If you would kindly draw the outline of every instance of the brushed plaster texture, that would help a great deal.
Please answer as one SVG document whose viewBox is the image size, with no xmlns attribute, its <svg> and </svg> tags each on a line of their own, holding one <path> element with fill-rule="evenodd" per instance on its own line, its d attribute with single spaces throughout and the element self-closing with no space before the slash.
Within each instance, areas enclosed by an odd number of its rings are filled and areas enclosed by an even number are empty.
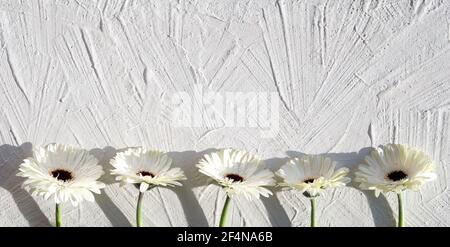
<svg viewBox="0 0 450 247">
<path fill-rule="evenodd" d="M 183 187 L 171 189 L 155 189 L 145 194 L 144 221 L 147 226 L 212 226 L 218 223 L 225 194 L 215 185 L 204 186 L 205 180 L 196 173 L 195 164 L 204 153 L 222 147 L 232 147 L 246 149 L 261 156 L 271 169 L 277 169 L 287 158 L 307 153 L 326 153 L 344 165 L 354 169 L 370 148 L 386 143 L 405 143 L 422 148 L 436 160 L 439 179 L 426 185 L 420 192 L 406 194 L 406 224 L 412 226 L 450 226 L 450 197 L 448 172 L 450 167 L 450 1 L 442 0 L 279 0 L 0 0 L 0 226 L 48 226 L 54 223 L 54 203 L 31 196 L 21 188 L 22 179 L 15 176 L 21 160 L 30 155 L 32 147 L 55 142 L 78 145 L 91 151 L 108 170 L 108 161 L 116 151 L 131 146 L 149 146 L 166 151 L 191 179 Z M 262 136 L 258 126 L 226 126 L 205 119 L 200 125 L 176 126 L 170 118 L 175 106 L 170 102 L 175 93 L 184 92 L 192 96 L 199 85 L 206 90 L 217 92 L 266 92 L 277 96 L 280 129 L 272 137 Z M 318 224 L 322 226 L 395 226 L 396 203 L 394 194 L 376 198 L 372 192 L 361 192 L 353 186 L 329 191 L 318 200 Z M 289 191 L 276 191 L 275 196 L 251 202 L 241 198 L 231 202 L 229 226 L 308 226 L 309 202 L 302 195 Z M 64 224 L 72 226 L 133 226 L 137 191 L 133 186 L 120 187 L 105 175 L 108 186 L 94 203 L 84 203 L 76 208 L 64 204 Z"/>
</svg>

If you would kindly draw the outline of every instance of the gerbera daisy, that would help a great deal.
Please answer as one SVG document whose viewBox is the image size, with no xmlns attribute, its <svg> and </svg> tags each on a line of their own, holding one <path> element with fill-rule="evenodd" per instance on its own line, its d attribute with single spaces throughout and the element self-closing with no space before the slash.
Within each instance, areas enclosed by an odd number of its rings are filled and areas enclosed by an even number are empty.
<svg viewBox="0 0 450 247">
<path fill-rule="evenodd" d="M 316 203 L 315 198 L 321 194 L 325 189 L 343 186 L 350 182 L 350 178 L 346 177 L 349 171 L 349 168 L 341 168 L 336 170 L 336 162 L 327 157 L 320 155 L 305 155 L 301 158 L 295 158 L 290 160 L 275 173 L 284 180 L 279 185 L 300 191 L 307 197 L 310 199 L 311 207 L 311 226 L 315 227 L 315 211 Z"/>
<path fill-rule="evenodd" d="M 227 196 L 221 217 L 220 226 L 223 226 L 225 220 L 230 197 L 234 195 L 242 195 L 250 200 L 257 198 L 261 195 L 267 197 L 273 193 L 263 186 L 271 186 L 275 184 L 273 177 L 273 173 L 270 170 L 266 169 L 264 163 L 257 157 L 245 151 L 230 149 L 222 149 L 220 151 L 204 155 L 203 159 L 197 164 L 200 172 L 208 176 L 214 180 L 225 189 Z"/>
<path fill-rule="evenodd" d="M 138 227 L 142 225 L 141 214 L 141 205 L 144 192 L 151 188 L 158 186 L 181 186 L 180 180 L 185 180 L 186 178 L 183 172 L 180 168 L 171 168 L 172 163 L 172 159 L 162 152 L 140 147 L 137 148 L 130 148 L 125 151 L 118 153 L 110 162 L 115 169 L 111 170 L 111 174 L 116 176 L 116 180 L 120 181 L 121 185 L 130 184 L 135 184 L 139 189 L 139 193 L 136 217 Z"/>
<path fill-rule="evenodd" d="M 399 219 L 398 226 L 404 226 L 403 217 L 402 191 L 409 189 L 417 192 L 423 184 L 436 179 L 435 165 L 431 158 L 425 153 L 419 149 L 413 148 L 400 144 L 389 144 L 373 150 L 370 155 L 366 156 L 364 163 L 359 165 L 358 170 L 355 174 L 356 176 L 355 181 L 360 183 L 360 188 L 366 190 L 374 190 L 377 197 L 381 193 L 393 192 L 397 193 L 399 205 Z"/>
<path fill-rule="evenodd" d="M 34 195 L 43 196 L 46 200 L 52 197 L 56 204 L 56 225 L 61 227 L 61 213 L 60 204 L 70 201 L 73 206 L 77 206 L 82 200 L 95 201 L 92 192 L 99 194 L 101 189 L 106 185 L 97 181 L 104 173 L 96 158 L 87 151 L 83 149 L 79 149 L 71 146 L 59 144 L 49 144 L 49 145 L 35 149 L 33 153 L 33 157 L 27 158 L 20 166 L 18 176 L 25 177 L 23 187 Z"/>
</svg>

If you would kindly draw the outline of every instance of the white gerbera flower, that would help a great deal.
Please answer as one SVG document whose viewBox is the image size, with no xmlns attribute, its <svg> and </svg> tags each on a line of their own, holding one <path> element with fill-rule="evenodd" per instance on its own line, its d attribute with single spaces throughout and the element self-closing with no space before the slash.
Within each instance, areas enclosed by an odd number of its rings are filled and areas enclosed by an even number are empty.
<svg viewBox="0 0 450 247">
<path fill-rule="evenodd" d="M 55 203 L 58 204 L 69 201 L 76 207 L 82 200 L 95 201 L 92 192 L 100 194 L 100 189 L 104 188 L 105 184 L 97 181 L 104 173 L 96 158 L 85 150 L 66 145 L 58 144 L 50 144 L 45 147 L 41 147 L 34 150 L 33 157 L 25 159 L 20 166 L 18 176 L 27 178 L 23 185 L 25 189 L 29 191 L 34 195 L 43 196 L 46 200 L 53 196 Z"/>
<path fill-rule="evenodd" d="M 187 180 L 183 172 L 180 168 L 171 168 L 172 164 L 172 159 L 162 152 L 140 147 L 137 148 L 131 148 L 119 153 L 111 160 L 111 164 L 115 169 L 111 170 L 111 174 L 116 176 L 116 180 L 121 182 L 121 186 L 128 183 L 139 185 L 140 192 L 144 192 L 151 187 L 158 186 L 181 186 L 180 180 Z"/>
<path fill-rule="evenodd" d="M 236 195 L 242 195 L 249 200 L 257 198 L 261 195 L 267 197 L 273 193 L 263 186 L 271 186 L 275 184 L 273 177 L 273 173 L 267 169 L 262 161 L 255 156 L 243 150 L 225 149 L 220 150 L 220 151 L 204 155 L 203 159 L 197 164 L 200 172 L 208 176 L 214 180 L 225 189 L 227 195 L 220 218 L 219 227 L 223 227 L 226 221 L 228 208 L 231 196 Z"/>
<path fill-rule="evenodd" d="M 156 186 L 181 186 L 180 180 L 187 180 L 183 172 L 180 168 L 171 168 L 172 162 L 168 155 L 159 151 L 152 150 L 142 147 L 137 148 L 130 148 L 123 152 L 118 153 L 110 162 L 115 169 L 111 170 L 111 174 L 116 176 L 116 180 L 120 181 L 122 186 L 128 183 L 135 184 L 139 189 L 139 193 L 136 210 L 136 223 L 138 227 L 142 226 L 142 217 L 141 215 L 142 201 L 145 191 Z"/>
<path fill-rule="evenodd" d="M 229 196 L 235 195 L 243 195 L 248 199 L 259 198 L 260 195 L 267 197 L 273 193 L 262 186 L 271 186 L 275 184 L 272 172 L 265 168 L 264 163 L 255 156 L 245 151 L 229 149 L 224 149 L 214 153 L 204 155 L 204 157 L 197 165 L 201 173 L 210 177 L 219 183 L 223 187 Z"/>
<path fill-rule="evenodd" d="M 343 186 L 350 182 L 350 178 L 346 177 L 349 172 L 349 168 L 341 168 L 336 170 L 336 162 L 331 160 L 331 159 L 322 155 L 304 155 L 303 157 L 292 159 L 284 165 L 277 171 L 277 175 L 284 179 L 279 185 L 288 187 L 297 190 L 301 192 L 310 199 L 311 207 L 310 227 L 315 227 L 316 225 L 315 215 L 316 203 L 316 197 L 320 195 L 325 189 Z"/>
<path fill-rule="evenodd" d="M 370 155 L 365 157 L 365 162 L 359 165 L 358 170 L 355 174 L 356 176 L 355 181 L 360 183 L 360 188 L 366 190 L 374 190 L 377 197 L 382 193 L 393 192 L 397 193 L 398 201 L 398 227 L 404 227 L 404 221 L 402 191 L 409 189 L 417 192 L 423 184 L 436 179 L 435 169 L 435 165 L 431 158 L 425 153 L 419 149 L 413 148 L 400 144 L 389 144 L 372 151 Z"/>
<path fill-rule="evenodd" d="M 305 155 L 301 158 L 293 158 L 279 169 L 276 174 L 284 180 L 279 184 L 282 186 L 286 186 L 300 191 L 309 197 L 317 197 L 324 189 L 343 186 L 350 182 L 350 178 L 346 177 L 349 172 L 349 168 L 341 168 L 336 170 L 336 162 L 327 157 L 320 155 Z"/>
<path fill-rule="evenodd" d="M 371 154 L 365 158 L 365 162 L 359 166 L 358 170 L 355 174 L 356 176 L 355 181 L 360 183 L 360 188 L 367 190 L 374 190 L 377 197 L 380 193 L 393 192 L 399 193 L 404 190 L 409 189 L 416 191 L 425 183 L 436 179 L 435 168 L 434 162 L 427 154 L 420 150 L 415 148 L 411 148 L 405 145 L 399 144 L 388 144 L 371 152 Z"/>
</svg>

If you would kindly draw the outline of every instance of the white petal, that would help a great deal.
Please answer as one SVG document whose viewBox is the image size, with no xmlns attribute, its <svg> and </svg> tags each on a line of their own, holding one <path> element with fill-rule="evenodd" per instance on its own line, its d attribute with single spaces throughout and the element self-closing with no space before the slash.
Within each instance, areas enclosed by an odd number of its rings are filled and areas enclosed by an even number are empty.
<svg viewBox="0 0 450 247">
<path fill-rule="evenodd" d="M 144 182 L 143 181 L 140 185 L 140 189 L 139 187 L 140 192 L 144 192 L 149 188 L 149 184 Z"/>
</svg>

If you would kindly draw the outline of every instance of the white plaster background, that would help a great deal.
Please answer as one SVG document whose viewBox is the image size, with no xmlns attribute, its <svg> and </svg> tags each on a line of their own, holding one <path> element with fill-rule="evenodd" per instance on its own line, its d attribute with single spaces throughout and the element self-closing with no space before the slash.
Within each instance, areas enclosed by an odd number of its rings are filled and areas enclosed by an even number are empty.
<svg viewBox="0 0 450 247">
<path fill-rule="evenodd" d="M 202 153 L 212 148 L 229 147 L 243 148 L 260 155 L 274 169 L 280 166 L 287 157 L 305 153 L 328 153 L 343 164 L 353 168 L 370 147 L 391 142 L 407 143 L 422 148 L 433 156 L 438 166 L 438 180 L 425 186 L 420 193 L 407 193 L 406 223 L 412 226 L 450 226 L 450 193 L 449 189 L 450 147 L 449 119 L 450 105 L 450 0 L 366 0 L 362 1 L 334 0 L 285 1 L 265 0 L 17 0 L 0 0 L 0 226 L 47 226 L 53 222 L 54 205 L 39 198 L 33 198 L 20 187 L 21 179 L 15 177 L 20 160 L 28 155 L 33 146 L 56 142 L 74 144 L 89 149 L 102 160 L 105 167 L 114 150 L 130 146 L 146 145 L 167 151 L 191 178 L 196 176 L 194 165 Z M 163 103 L 175 91 L 191 92 L 196 83 L 218 92 L 239 91 L 276 92 L 280 100 L 280 133 L 274 138 L 261 138 L 258 129 L 213 127 L 177 128 L 172 125 L 169 116 L 171 108 Z M 158 189 L 147 193 L 144 209 L 145 223 L 150 226 L 196 226 L 217 225 L 224 197 L 216 186 L 204 186 L 196 180 L 176 189 Z M 392 195 L 377 197 L 350 187 L 330 191 L 319 200 L 318 217 L 320 226 L 393 226 L 396 213 L 395 199 Z M 254 202 L 239 200 L 232 203 L 230 225 L 243 226 L 304 226 L 308 224 L 309 202 L 294 192 L 277 192 L 276 196 Z M 79 208 L 65 207 L 64 224 L 75 226 L 128 226 L 134 223 L 134 208 L 137 194 L 133 186 L 121 188 L 111 183 L 95 203 L 84 203 Z"/>
</svg>

